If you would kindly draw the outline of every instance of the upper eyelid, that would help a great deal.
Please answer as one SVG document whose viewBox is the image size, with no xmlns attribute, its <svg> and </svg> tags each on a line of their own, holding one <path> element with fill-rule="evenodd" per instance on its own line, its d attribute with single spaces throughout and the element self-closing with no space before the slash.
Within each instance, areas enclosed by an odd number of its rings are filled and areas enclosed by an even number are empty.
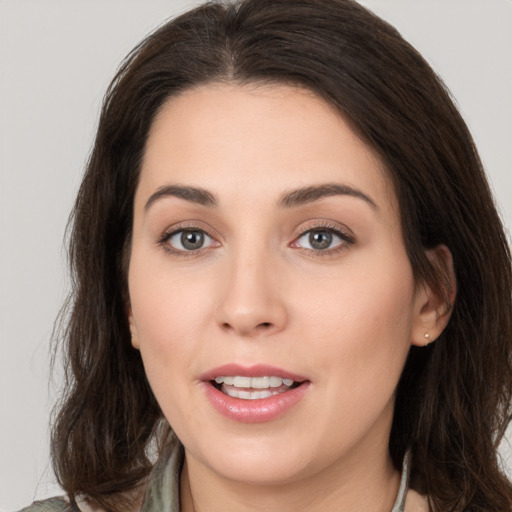
<svg viewBox="0 0 512 512">
<path fill-rule="evenodd" d="M 178 223 L 174 224 L 168 227 L 161 232 L 160 239 L 161 240 L 167 239 L 177 233 L 184 231 L 199 231 L 203 232 L 208 236 L 213 239 L 218 239 L 218 236 L 214 235 L 212 229 L 206 226 L 200 221 L 185 221 Z"/>
<path fill-rule="evenodd" d="M 353 231 L 346 226 L 338 222 L 327 220 L 322 220 L 318 219 L 305 222 L 296 227 L 295 232 L 294 238 L 295 240 L 300 237 L 309 232 L 309 231 L 322 230 L 322 229 L 338 233 L 344 237 L 355 239 Z"/>
<path fill-rule="evenodd" d="M 306 235 L 311 232 L 329 232 L 339 236 L 343 238 L 350 236 L 347 234 L 342 230 L 336 228 L 324 227 L 318 227 L 316 228 L 310 228 L 306 230 L 301 232 L 296 238 L 297 239 L 304 237 Z"/>
<path fill-rule="evenodd" d="M 308 233 L 316 231 L 326 231 L 330 232 L 339 238 L 342 241 L 337 246 L 331 249 L 334 249 L 339 245 L 344 244 L 352 244 L 356 241 L 353 237 L 340 230 L 336 229 L 326 228 L 311 228 L 301 233 L 299 236 L 295 237 L 292 243 L 293 244 L 297 243 L 298 241 L 308 235 Z M 328 252 L 330 249 L 326 249 L 321 252 Z M 303 249 L 308 249 L 307 247 Z"/>
</svg>

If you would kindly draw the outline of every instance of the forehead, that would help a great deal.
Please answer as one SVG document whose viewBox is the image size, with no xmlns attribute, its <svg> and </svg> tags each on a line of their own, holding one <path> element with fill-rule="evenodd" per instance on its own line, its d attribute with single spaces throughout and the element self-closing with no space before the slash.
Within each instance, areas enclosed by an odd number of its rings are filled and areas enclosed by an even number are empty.
<svg viewBox="0 0 512 512">
<path fill-rule="evenodd" d="M 395 197 L 387 172 L 378 156 L 355 133 L 348 122 L 330 105 L 310 91 L 286 85 L 246 85 L 210 84 L 189 90 L 167 101 L 156 116 L 150 131 L 144 156 L 138 194 L 147 196 L 156 188 L 168 183 L 190 184 L 215 191 L 236 193 L 240 196 L 253 196 L 262 200 L 289 188 L 327 183 L 338 183 L 364 189 L 369 194 L 396 203 Z"/>
</svg>

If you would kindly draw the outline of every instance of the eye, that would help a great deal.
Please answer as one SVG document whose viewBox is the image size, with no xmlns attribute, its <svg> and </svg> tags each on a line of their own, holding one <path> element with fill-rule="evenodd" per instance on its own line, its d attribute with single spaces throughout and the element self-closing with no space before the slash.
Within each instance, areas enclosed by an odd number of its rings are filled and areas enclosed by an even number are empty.
<svg viewBox="0 0 512 512">
<path fill-rule="evenodd" d="M 339 248 L 344 244 L 349 244 L 353 243 L 353 240 L 345 234 L 331 228 L 315 228 L 307 231 L 300 236 L 291 246 L 316 251 L 327 251 Z"/>
<path fill-rule="evenodd" d="M 172 233 L 165 237 L 163 241 L 170 249 L 172 251 L 187 251 L 185 252 L 197 251 L 217 244 L 214 239 L 204 232 L 204 231 L 196 229 L 182 229 Z"/>
</svg>

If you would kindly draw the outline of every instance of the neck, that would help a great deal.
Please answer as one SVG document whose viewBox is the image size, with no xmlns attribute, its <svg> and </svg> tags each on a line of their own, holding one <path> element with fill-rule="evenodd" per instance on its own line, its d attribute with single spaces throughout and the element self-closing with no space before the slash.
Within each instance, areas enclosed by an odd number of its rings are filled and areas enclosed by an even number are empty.
<svg viewBox="0 0 512 512">
<path fill-rule="evenodd" d="M 366 456 L 359 454 L 355 457 L 348 456 L 344 461 L 340 461 L 318 473 L 290 482 L 268 485 L 258 485 L 239 482 L 224 478 L 215 473 L 186 453 L 181 480 L 180 499 L 182 512 L 252 512 L 264 510 L 270 512 L 295 512 L 299 510 L 310 512 L 318 512 L 328 510 L 390 512 L 398 491 L 400 475 L 393 467 L 387 451 L 383 453 L 372 452 Z"/>
</svg>

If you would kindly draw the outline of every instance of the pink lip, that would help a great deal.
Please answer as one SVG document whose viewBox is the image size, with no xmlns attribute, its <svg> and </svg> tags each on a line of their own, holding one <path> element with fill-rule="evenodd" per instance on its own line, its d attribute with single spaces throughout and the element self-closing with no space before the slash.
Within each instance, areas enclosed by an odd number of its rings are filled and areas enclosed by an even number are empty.
<svg viewBox="0 0 512 512">
<path fill-rule="evenodd" d="M 303 377 L 291 373 L 275 367 L 264 365 L 258 365 L 250 367 L 244 367 L 233 364 L 216 368 L 208 372 L 201 377 L 201 384 L 207 398 L 217 412 L 228 418 L 239 422 L 250 423 L 260 423 L 273 420 L 284 414 L 302 399 L 309 388 L 311 383 Z M 276 376 L 293 380 L 302 383 L 297 387 L 289 390 L 266 398 L 251 400 L 234 398 L 223 393 L 213 386 L 211 382 L 217 376 L 233 376 L 237 375 L 251 377 L 270 376 Z"/>
<path fill-rule="evenodd" d="M 270 365 L 265 365 L 261 364 L 248 367 L 235 364 L 228 364 L 210 370 L 201 376 L 200 380 L 205 381 L 209 381 L 214 379 L 219 376 L 243 376 L 252 377 L 275 376 L 288 379 L 291 379 L 297 382 L 302 382 L 308 380 L 304 377 Z"/>
</svg>

